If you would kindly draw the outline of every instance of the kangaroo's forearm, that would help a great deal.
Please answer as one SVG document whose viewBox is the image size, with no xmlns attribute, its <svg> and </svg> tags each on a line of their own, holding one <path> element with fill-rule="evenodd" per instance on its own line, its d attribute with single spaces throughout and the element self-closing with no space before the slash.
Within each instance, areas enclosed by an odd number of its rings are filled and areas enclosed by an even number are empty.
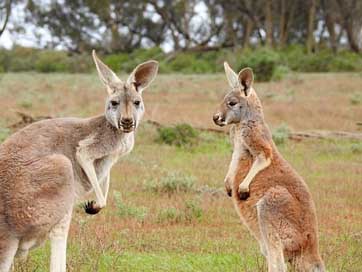
<svg viewBox="0 0 362 272">
<path fill-rule="evenodd" d="M 79 163 L 86 174 L 94 190 L 97 200 L 98 205 L 102 208 L 106 205 L 106 201 L 99 183 L 93 163 L 93 161 L 85 158 L 82 154 L 78 154 L 77 158 Z"/>
<path fill-rule="evenodd" d="M 106 202 L 107 202 L 108 192 L 109 192 L 110 178 L 110 174 L 109 172 L 102 184 L 103 192 L 104 197 Z"/>
<path fill-rule="evenodd" d="M 239 186 L 239 188 L 247 189 L 248 190 L 251 183 L 255 176 L 261 171 L 269 166 L 271 162 L 271 158 L 270 157 L 266 157 L 264 153 L 262 153 L 257 156 L 250 169 L 248 173 L 245 178 Z"/>
<path fill-rule="evenodd" d="M 233 181 L 236 176 L 238 168 L 239 162 L 242 156 L 242 152 L 239 150 L 235 148 L 232 154 L 232 157 L 225 179 L 226 182 L 228 179 L 228 182 Z"/>
</svg>

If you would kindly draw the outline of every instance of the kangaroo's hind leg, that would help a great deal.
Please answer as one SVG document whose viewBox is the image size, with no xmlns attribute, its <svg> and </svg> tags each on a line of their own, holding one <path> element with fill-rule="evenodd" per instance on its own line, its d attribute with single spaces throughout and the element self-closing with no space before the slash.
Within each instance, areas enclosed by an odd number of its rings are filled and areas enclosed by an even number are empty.
<svg viewBox="0 0 362 272">
<path fill-rule="evenodd" d="M 71 219 L 72 210 L 69 210 L 67 214 L 64 217 L 58 224 L 54 226 L 49 235 L 51 246 L 51 251 L 50 272 L 66 272 L 66 250 L 69 227 Z"/>
<path fill-rule="evenodd" d="M 268 266 L 268 271 L 273 272 L 282 272 L 287 271 L 284 258 L 284 250 L 286 245 L 289 247 L 297 246 L 298 242 L 298 233 L 290 222 L 290 217 L 295 212 L 293 209 L 293 200 L 291 195 L 284 187 L 277 186 L 268 190 L 262 198 L 257 202 L 257 209 L 258 221 L 261 234 L 262 243 L 264 244 L 266 251 Z"/>
<path fill-rule="evenodd" d="M 10 271 L 10 269 L 14 260 L 15 255 L 17 251 L 19 243 L 18 239 L 14 237 L 12 237 L 7 233 L 1 233 L 0 236 L 0 272 L 6 272 Z"/>
</svg>

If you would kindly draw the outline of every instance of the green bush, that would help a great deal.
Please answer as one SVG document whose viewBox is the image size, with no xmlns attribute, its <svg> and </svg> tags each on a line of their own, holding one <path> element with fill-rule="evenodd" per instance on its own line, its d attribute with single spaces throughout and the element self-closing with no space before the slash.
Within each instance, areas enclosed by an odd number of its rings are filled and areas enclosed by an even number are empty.
<svg viewBox="0 0 362 272">
<path fill-rule="evenodd" d="M 95 66 L 92 59 L 89 54 L 82 54 L 78 55 L 72 55 L 68 60 L 68 68 L 69 68 L 68 72 L 75 73 L 87 73 L 93 70 Z"/>
<path fill-rule="evenodd" d="M 350 103 L 353 105 L 357 105 L 362 104 L 362 94 L 360 93 L 355 93 L 351 95 L 350 99 Z"/>
<path fill-rule="evenodd" d="M 181 209 L 177 209 L 173 207 L 167 208 L 160 211 L 157 216 L 157 222 L 160 223 L 190 223 L 195 221 L 200 221 L 203 215 L 203 211 L 198 202 L 192 201 L 189 200 L 184 203 L 184 207 Z"/>
<path fill-rule="evenodd" d="M 184 213 L 185 221 L 191 222 L 195 219 L 199 221 L 202 217 L 203 213 L 203 211 L 199 204 L 197 202 L 193 201 L 187 201 L 186 200 Z"/>
<path fill-rule="evenodd" d="M 167 63 L 167 67 L 169 71 L 185 73 L 185 74 L 204 73 L 212 72 L 212 67 L 215 65 L 210 64 L 210 59 L 209 61 L 202 58 L 194 53 L 178 53 L 172 60 Z"/>
<path fill-rule="evenodd" d="M 164 222 L 172 223 L 176 223 L 180 221 L 181 220 L 180 211 L 177 209 L 173 207 L 169 207 L 171 208 L 166 208 L 160 211 L 159 212 L 157 216 L 157 222 L 160 223 L 166 223 Z"/>
<path fill-rule="evenodd" d="M 162 127 L 158 129 L 158 135 L 157 142 L 162 143 L 168 144 L 169 145 L 173 145 L 181 147 L 182 146 L 191 146 L 195 144 L 197 142 L 199 134 L 198 131 L 197 131 L 188 124 L 180 124 L 173 127 Z"/>
<path fill-rule="evenodd" d="M 162 61 L 164 56 L 162 49 L 158 47 L 153 47 L 155 48 L 145 49 L 137 49 L 135 50 L 131 53 L 126 55 L 128 60 L 124 61 L 124 59 L 120 59 L 121 70 L 129 73 L 132 72 L 135 67 L 141 63 L 150 60 Z"/>
<path fill-rule="evenodd" d="M 64 51 L 41 51 L 38 55 L 37 59 L 35 62 L 35 70 L 39 72 L 47 73 L 52 72 L 65 72 L 70 70 L 70 59 Z"/>
<path fill-rule="evenodd" d="M 291 69 L 295 71 L 304 72 L 329 72 L 352 71 L 361 71 L 362 67 L 362 60 L 361 56 L 355 53 L 348 51 L 342 51 L 335 54 L 329 49 L 324 49 L 317 52 L 313 54 L 307 54 L 305 49 L 301 46 L 290 46 L 290 47 L 280 52 L 280 53 L 283 58 L 283 62 Z"/>
<path fill-rule="evenodd" d="M 114 54 L 104 57 L 104 61 L 113 71 L 117 72 L 121 70 L 123 64 L 129 61 L 129 56 L 126 54 Z"/>
<path fill-rule="evenodd" d="M 146 183 L 145 184 L 145 189 L 153 192 L 160 193 L 165 193 L 169 194 L 178 193 L 182 193 L 189 192 L 194 190 L 195 178 L 191 176 L 187 176 L 181 173 L 177 172 L 172 172 L 158 180 L 153 180 Z"/>
<path fill-rule="evenodd" d="M 362 143 L 355 143 L 351 145 L 351 149 L 352 153 L 357 154 L 362 154 Z"/>
<path fill-rule="evenodd" d="M 284 144 L 288 140 L 290 132 L 290 129 L 287 124 L 283 123 L 278 127 L 274 129 L 272 133 L 273 141 L 278 145 Z"/>
<path fill-rule="evenodd" d="M 122 200 L 121 195 L 119 192 L 115 191 L 113 194 L 114 196 L 115 202 L 117 209 L 117 215 L 123 218 L 134 218 L 140 221 L 144 221 L 148 211 L 147 208 L 143 207 L 136 207 L 125 204 Z"/>
<path fill-rule="evenodd" d="M 160 73 L 180 73 L 191 74 L 223 72 L 223 62 L 227 60 L 236 72 L 245 67 L 252 67 L 257 81 L 281 80 L 289 70 L 301 72 L 329 72 L 352 71 L 362 71 L 362 55 L 347 50 L 341 51 L 335 54 L 328 48 L 321 49 L 314 54 L 307 54 L 304 45 L 291 45 L 283 49 L 273 49 L 262 47 L 251 49 L 226 49 L 204 52 L 181 52 L 166 54 L 158 47 L 146 49 L 136 49 L 131 52 L 124 52 L 102 56 L 101 59 L 114 71 L 130 72 L 139 64 L 152 58 L 160 62 Z M 16 46 L 12 50 L 0 49 L 0 72 L 38 71 L 43 72 L 66 72 L 75 73 L 89 72 L 95 69 L 90 52 L 82 55 L 69 55 L 66 51 L 44 50 Z"/>
<path fill-rule="evenodd" d="M 279 65 L 275 67 L 272 77 L 272 80 L 277 81 L 279 81 L 283 79 L 290 71 L 289 67 L 284 65 Z"/>
<path fill-rule="evenodd" d="M 249 67 L 253 69 L 256 81 L 270 81 L 277 72 L 280 73 L 281 70 L 277 71 L 277 67 L 280 65 L 281 61 L 279 54 L 275 51 L 265 48 L 261 48 L 254 51 L 250 51 L 246 52 L 240 58 L 238 62 L 238 67 L 237 71 L 241 70 L 242 68 Z M 280 75 L 277 76 L 280 77 Z"/>
<path fill-rule="evenodd" d="M 5 67 L 6 71 L 18 72 L 25 71 L 30 71 L 35 70 L 35 61 L 36 61 L 39 50 L 31 48 L 21 47 L 16 46 L 13 50 L 9 51 L 6 52 L 6 55 L 4 61 L 6 62 L 1 66 Z"/>
</svg>

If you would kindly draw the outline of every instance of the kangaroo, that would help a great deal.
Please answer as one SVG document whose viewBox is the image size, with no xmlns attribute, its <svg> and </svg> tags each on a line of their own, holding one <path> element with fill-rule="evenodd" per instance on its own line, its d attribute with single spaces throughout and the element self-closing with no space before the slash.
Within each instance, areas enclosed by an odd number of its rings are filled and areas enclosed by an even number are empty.
<svg viewBox="0 0 362 272">
<path fill-rule="evenodd" d="M 215 124 L 219 126 L 231 125 L 230 134 L 233 147 L 232 159 L 224 182 L 227 194 L 232 197 L 235 208 L 243 222 L 260 244 L 261 252 L 267 258 L 268 272 L 287 271 L 285 260 L 291 263 L 297 271 L 325 271 L 324 264 L 319 254 L 318 231 L 315 206 L 308 188 L 304 181 L 281 155 L 273 141 L 269 128 L 265 122 L 262 106 L 253 86 L 253 71 L 249 68 L 242 69 L 238 75 L 232 70 L 228 64 L 224 63 L 225 72 L 230 88 L 213 117 Z"/>
<path fill-rule="evenodd" d="M 10 270 L 15 254 L 23 259 L 27 256 L 29 250 L 42 243 L 46 238 L 50 238 L 51 248 L 50 272 L 66 272 L 66 244 L 73 206 L 77 200 L 93 189 L 97 200 L 89 202 L 85 205 L 85 211 L 90 214 L 95 214 L 105 207 L 106 203 L 110 180 L 110 170 L 120 156 L 124 156 L 131 151 L 134 145 L 134 134 L 144 113 L 144 106 L 142 98 L 142 92 L 154 79 L 158 70 L 158 63 L 154 61 L 148 61 L 137 66 L 129 76 L 125 83 L 97 57 L 94 50 L 93 57 L 99 76 L 108 93 L 105 105 L 105 114 L 87 119 L 71 118 L 62 118 L 39 121 L 28 126 L 9 137 L 0 147 L 0 272 L 6 272 Z"/>
</svg>

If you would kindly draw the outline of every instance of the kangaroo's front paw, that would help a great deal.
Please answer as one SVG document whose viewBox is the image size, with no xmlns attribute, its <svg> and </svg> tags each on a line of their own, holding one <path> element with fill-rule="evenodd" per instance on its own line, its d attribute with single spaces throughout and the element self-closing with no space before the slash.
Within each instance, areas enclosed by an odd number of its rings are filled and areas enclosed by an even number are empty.
<svg viewBox="0 0 362 272">
<path fill-rule="evenodd" d="M 98 205 L 97 205 L 95 201 L 90 201 L 86 202 L 83 206 L 83 207 L 86 213 L 93 215 L 98 213 L 102 208 Z"/>
<path fill-rule="evenodd" d="M 250 195 L 249 190 L 249 188 L 247 187 L 239 186 L 238 192 L 240 200 L 244 200 L 248 199 Z"/>
</svg>

